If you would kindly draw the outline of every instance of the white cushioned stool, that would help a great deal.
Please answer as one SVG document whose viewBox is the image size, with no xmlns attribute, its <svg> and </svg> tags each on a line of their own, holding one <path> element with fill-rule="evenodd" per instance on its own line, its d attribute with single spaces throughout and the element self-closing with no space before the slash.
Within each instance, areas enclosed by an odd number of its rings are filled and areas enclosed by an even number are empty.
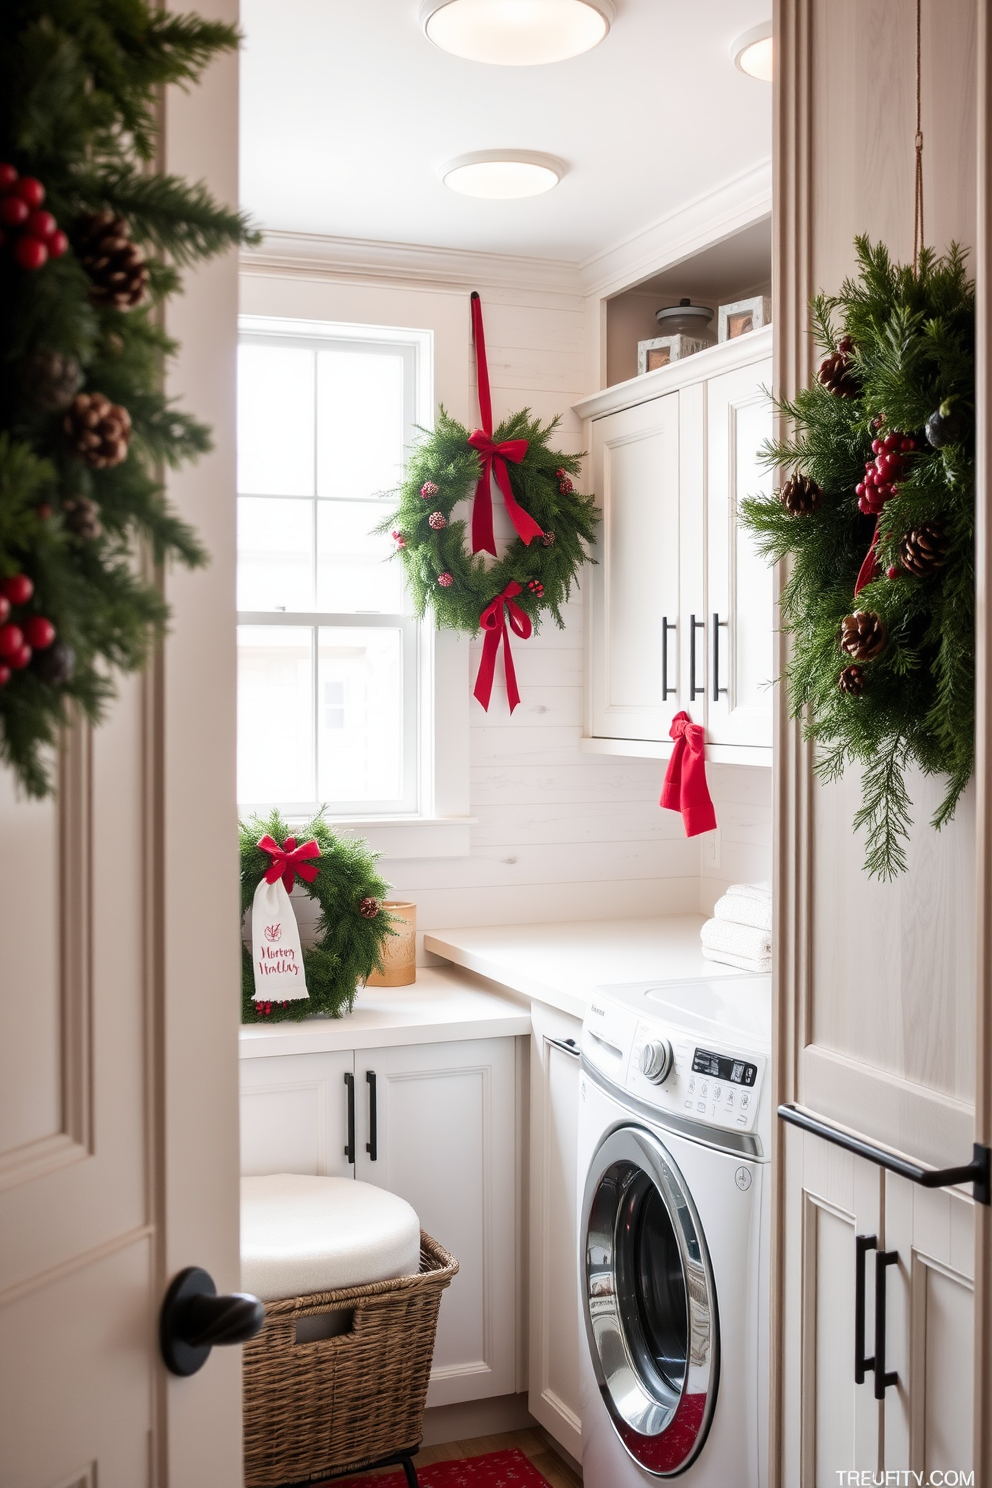
<svg viewBox="0 0 992 1488">
<path fill-rule="evenodd" d="M 244 1349 L 245 1488 L 281 1488 L 388 1463 L 402 1464 L 410 1486 L 418 1482 L 411 1458 L 419 1446 L 441 1294 L 459 1268 L 456 1261 L 420 1229 L 414 1209 L 395 1194 L 351 1179 L 282 1174 L 242 1178 L 242 1286 L 266 1302 L 266 1326 Z"/>
</svg>

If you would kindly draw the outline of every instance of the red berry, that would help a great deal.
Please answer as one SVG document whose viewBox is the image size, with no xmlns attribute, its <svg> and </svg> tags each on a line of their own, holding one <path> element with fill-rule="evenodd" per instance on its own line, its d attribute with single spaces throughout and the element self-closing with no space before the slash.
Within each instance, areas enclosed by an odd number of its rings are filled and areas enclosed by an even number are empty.
<svg viewBox="0 0 992 1488">
<path fill-rule="evenodd" d="M 865 482 L 859 482 L 856 487 L 856 494 L 860 497 L 864 495 L 866 490 Z"/>
<path fill-rule="evenodd" d="M 4 685 L 9 681 L 11 674 L 11 669 L 5 665 L 0 665 L 0 686 Z"/>
<path fill-rule="evenodd" d="M 887 568 L 886 573 L 887 578 L 891 580 L 897 578 L 899 571 L 898 566 L 892 565 Z"/>
<path fill-rule="evenodd" d="M 42 650 L 51 645 L 55 638 L 56 634 L 55 628 L 46 617 L 36 615 L 29 618 L 24 626 L 24 633 L 27 641 L 35 650 Z"/>
<path fill-rule="evenodd" d="M 10 666 L 15 669 L 21 670 L 27 667 L 30 662 L 32 654 L 32 648 L 25 643 L 20 646 L 17 652 L 9 658 Z"/>
<path fill-rule="evenodd" d="M 44 266 L 48 259 L 48 249 L 46 245 L 41 239 L 25 234 L 18 239 L 15 245 L 15 256 L 19 264 L 27 270 L 37 270 Z"/>
<path fill-rule="evenodd" d="M 53 235 L 57 228 L 57 222 L 52 213 L 44 210 L 37 210 L 30 213 L 26 223 L 26 231 L 36 237 L 46 241 Z"/>
<path fill-rule="evenodd" d="M 9 659 L 18 653 L 24 642 L 23 631 L 15 624 L 9 623 L 0 626 L 0 656 Z"/>
<path fill-rule="evenodd" d="M 0 592 L 14 605 L 20 605 L 26 603 L 31 597 L 34 591 L 33 583 L 27 575 L 20 573 L 3 580 L 0 584 Z"/>
<path fill-rule="evenodd" d="M 37 507 L 36 512 L 37 518 L 41 521 L 49 520 L 53 513 L 53 508 L 47 503 L 42 503 Z"/>
<path fill-rule="evenodd" d="M 18 178 L 18 173 L 15 167 L 8 163 L 0 163 L 0 193 L 6 193 L 11 189 Z"/>
<path fill-rule="evenodd" d="M 0 594 L 0 623 L 5 622 L 9 616 L 11 607 L 10 602 L 4 595 Z"/>
<path fill-rule="evenodd" d="M 873 453 L 877 455 L 883 450 L 883 442 L 877 438 L 872 441 L 871 448 Z"/>
<path fill-rule="evenodd" d="M 0 199 L 0 221 L 9 226 L 22 226 L 30 215 L 30 208 L 19 196 L 7 196 Z"/>
<path fill-rule="evenodd" d="M 63 256 L 69 245 L 69 241 L 67 235 L 60 229 L 55 231 L 47 241 L 47 245 L 49 257 L 54 259 Z"/>
<path fill-rule="evenodd" d="M 892 450 L 898 448 L 901 442 L 901 436 L 894 432 L 887 435 L 882 442 L 883 446 L 886 450 Z"/>
<path fill-rule="evenodd" d="M 29 177 L 23 177 L 16 182 L 14 189 L 15 195 L 25 202 L 30 209 L 37 209 L 43 204 L 45 197 L 45 190 L 41 182 L 35 178 Z"/>
</svg>

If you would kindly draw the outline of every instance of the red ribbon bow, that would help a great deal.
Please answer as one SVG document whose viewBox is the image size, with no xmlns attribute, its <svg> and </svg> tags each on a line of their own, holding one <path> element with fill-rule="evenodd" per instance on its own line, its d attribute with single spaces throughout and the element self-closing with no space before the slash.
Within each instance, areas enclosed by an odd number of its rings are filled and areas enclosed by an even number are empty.
<svg viewBox="0 0 992 1488">
<path fill-rule="evenodd" d="M 877 546 L 881 533 L 882 515 L 879 513 L 874 534 L 868 551 L 859 571 L 854 591 L 855 599 L 864 587 L 875 579 L 880 571 L 880 567 L 877 557 Z"/>
<path fill-rule="evenodd" d="M 509 516 L 517 533 L 527 546 L 536 537 L 543 535 L 540 525 L 519 505 L 513 494 L 506 462 L 521 463 L 528 449 L 528 441 L 518 439 L 495 444 L 492 437 L 493 427 L 491 399 L 480 298 L 477 292 L 473 292 L 471 298 L 473 337 L 476 350 L 480 413 L 483 427 L 470 434 L 468 442 L 481 456 L 482 466 L 473 504 L 472 525 L 472 552 L 486 551 L 497 556 L 493 524 L 491 480 L 494 473 Z"/>
<path fill-rule="evenodd" d="M 288 836 L 281 848 L 270 835 L 266 834 L 258 841 L 258 847 L 271 856 L 273 861 L 267 869 L 264 876 L 266 883 L 273 884 L 281 877 L 287 893 L 292 890 L 295 875 L 311 884 L 315 880 L 318 871 L 317 867 L 303 860 L 322 856 L 318 845 L 313 839 L 297 847 L 295 837 Z"/>
<path fill-rule="evenodd" d="M 521 585 L 512 580 L 500 595 L 489 604 L 480 615 L 480 623 L 485 633 L 483 652 L 473 693 L 487 712 L 494 681 L 496 663 L 501 641 L 504 649 L 504 666 L 507 695 L 511 713 L 520 702 L 507 627 L 507 617 L 514 634 L 523 639 L 529 638 L 532 632 L 532 624 L 529 616 L 512 600 L 521 592 Z"/>
<path fill-rule="evenodd" d="M 714 829 L 717 825 L 715 812 L 706 781 L 704 731 L 701 725 L 694 724 L 684 710 L 674 716 L 670 729 L 670 736 L 674 741 L 674 748 L 667 768 L 659 805 L 663 807 L 681 812 L 687 838 Z"/>
</svg>

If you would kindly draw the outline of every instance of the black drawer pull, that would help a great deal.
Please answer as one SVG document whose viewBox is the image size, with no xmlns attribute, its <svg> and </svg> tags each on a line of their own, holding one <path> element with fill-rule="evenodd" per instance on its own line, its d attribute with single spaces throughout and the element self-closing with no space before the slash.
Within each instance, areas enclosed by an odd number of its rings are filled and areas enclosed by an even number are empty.
<svg viewBox="0 0 992 1488">
<path fill-rule="evenodd" d="M 729 621 L 721 622 L 718 613 L 714 612 L 712 617 L 713 629 L 713 655 L 712 659 L 713 675 L 713 701 L 719 701 L 720 695 L 728 692 L 728 688 L 719 684 L 719 634 L 720 628 L 729 628 Z"/>
<path fill-rule="evenodd" d="M 371 1161 L 377 1161 L 377 1096 L 376 1075 L 374 1071 L 368 1070 L 365 1075 L 369 1088 L 369 1142 L 365 1145 Z"/>
<path fill-rule="evenodd" d="M 705 694 L 705 686 L 697 686 L 696 677 L 696 630 L 705 630 L 705 622 L 697 619 L 694 613 L 690 617 L 690 671 L 689 694 L 690 702 L 695 700 L 697 696 Z"/>
<path fill-rule="evenodd" d="M 867 1357 L 864 1351 L 866 1302 L 865 1297 L 865 1282 L 866 1260 L 868 1251 L 877 1249 L 877 1237 L 873 1235 L 857 1234 L 856 1240 L 855 1309 L 855 1365 L 854 1374 L 855 1382 L 859 1384 L 864 1383 L 866 1372 L 875 1370 L 875 1356 Z"/>
<path fill-rule="evenodd" d="M 884 1400 L 887 1388 L 898 1383 L 898 1372 L 886 1370 L 886 1267 L 899 1263 L 898 1251 L 876 1251 L 875 1262 L 876 1271 L 875 1312 L 875 1347 L 874 1370 L 875 1377 L 874 1394 L 876 1400 Z"/>
<path fill-rule="evenodd" d="M 355 1098 L 354 1077 L 353 1073 L 345 1073 L 343 1078 L 347 1091 L 347 1144 L 344 1149 L 347 1162 L 351 1164 L 355 1164 Z"/>
<path fill-rule="evenodd" d="M 667 701 L 668 696 L 677 692 L 677 688 L 669 685 L 668 674 L 668 639 L 669 633 L 677 633 L 677 624 L 669 622 L 667 616 L 662 616 L 662 681 L 663 701 Z"/>
</svg>

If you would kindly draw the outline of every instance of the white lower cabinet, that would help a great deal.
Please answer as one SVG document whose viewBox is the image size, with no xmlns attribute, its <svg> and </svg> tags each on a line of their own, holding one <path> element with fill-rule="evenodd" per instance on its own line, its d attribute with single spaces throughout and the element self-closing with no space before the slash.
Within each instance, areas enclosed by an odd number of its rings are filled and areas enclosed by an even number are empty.
<svg viewBox="0 0 992 1488">
<path fill-rule="evenodd" d="M 443 1296 L 428 1401 L 432 1407 L 515 1392 L 519 1287 L 517 1272 L 517 1116 L 515 1039 L 505 1037 L 246 1059 L 241 1060 L 242 1173 L 290 1172 L 352 1176 L 398 1193 L 416 1209 L 423 1227 L 459 1260 L 460 1271 Z M 354 1081 L 354 1165 L 349 1160 L 349 1086 L 346 1075 Z"/>
<path fill-rule="evenodd" d="M 530 1175 L 529 1410 L 534 1417 L 574 1458 L 581 1458 L 579 1349 L 586 1346 L 579 1333 L 577 1250 L 577 1138 L 579 1087 L 578 1043 L 581 1024 L 577 1019 L 535 1003 L 532 1009 Z"/>
</svg>

